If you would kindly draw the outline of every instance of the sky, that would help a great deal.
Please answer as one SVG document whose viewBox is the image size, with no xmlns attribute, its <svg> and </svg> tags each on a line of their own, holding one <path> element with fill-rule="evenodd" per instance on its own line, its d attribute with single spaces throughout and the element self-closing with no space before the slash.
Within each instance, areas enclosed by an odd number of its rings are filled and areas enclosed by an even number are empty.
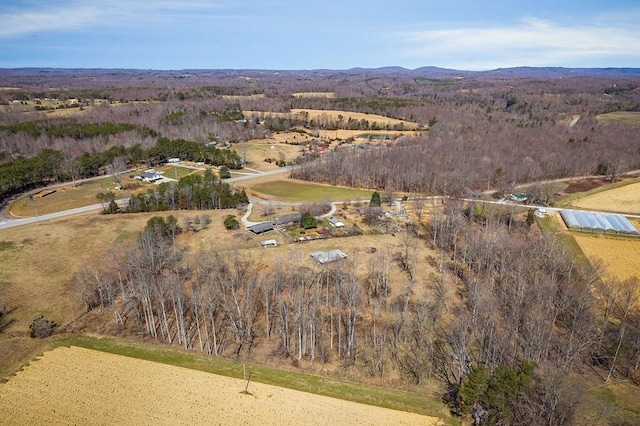
<svg viewBox="0 0 640 426">
<path fill-rule="evenodd" d="M 0 68 L 43 67 L 66 68 L 123 68 L 173 70 L 194 69 L 256 69 L 289 70 L 369 68 L 399 66 L 411 69 L 432 66 L 462 70 L 485 70 L 521 66 L 599 67 L 640 67 L 640 1 L 634 0 L 294 0 L 2 0 L 0 4 Z"/>
</svg>

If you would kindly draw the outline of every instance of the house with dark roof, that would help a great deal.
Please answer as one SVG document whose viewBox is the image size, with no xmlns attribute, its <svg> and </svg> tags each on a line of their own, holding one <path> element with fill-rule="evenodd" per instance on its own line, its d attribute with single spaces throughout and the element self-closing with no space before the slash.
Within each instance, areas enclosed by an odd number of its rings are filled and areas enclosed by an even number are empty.
<svg viewBox="0 0 640 426">
<path fill-rule="evenodd" d="M 383 211 L 381 207 L 377 206 L 375 207 L 362 207 L 357 209 L 358 214 L 362 216 L 371 216 L 378 217 L 383 215 Z"/>
<path fill-rule="evenodd" d="M 273 230 L 274 228 L 273 224 L 269 222 L 263 222 L 247 227 L 247 230 L 257 235 L 260 234 Z"/>
<path fill-rule="evenodd" d="M 291 223 L 299 223 L 301 219 L 301 214 L 299 213 L 293 213 L 286 215 L 282 216 L 275 219 L 274 222 L 276 226 L 285 225 Z"/>
</svg>

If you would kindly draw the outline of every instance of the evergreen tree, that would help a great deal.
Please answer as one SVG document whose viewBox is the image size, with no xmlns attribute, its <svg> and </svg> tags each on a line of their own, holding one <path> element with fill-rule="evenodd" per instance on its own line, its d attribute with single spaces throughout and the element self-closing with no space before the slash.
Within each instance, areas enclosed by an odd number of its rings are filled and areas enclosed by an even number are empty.
<svg viewBox="0 0 640 426">
<path fill-rule="evenodd" d="M 376 191 L 372 193 L 371 199 L 369 205 L 371 207 L 380 207 L 381 205 L 381 198 L 379 192 Z"/>
<path fill-rule="evenodd" d="M 302 228 L 306 229 L 310 229 L 318 227 L 317 226 L 317 221 L 310 212 L 306 212 L 302 213 L 300 224 Z"/>
</svg>

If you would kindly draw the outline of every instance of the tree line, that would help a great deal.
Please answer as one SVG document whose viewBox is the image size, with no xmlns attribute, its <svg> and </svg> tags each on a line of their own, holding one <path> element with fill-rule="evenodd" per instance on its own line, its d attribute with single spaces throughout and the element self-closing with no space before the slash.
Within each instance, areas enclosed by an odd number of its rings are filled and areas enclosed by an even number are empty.
<svg viewBox="0 0 640 426">
<path fill-rule="evenodd" d="M 129 123 L 114 123 L 110 122 L 94 123 L 80 123 L 75 120 L 64 120 L 59 122 L 45 121 L 28 121 L 5 125 L 0 125 L 0 133 L 5 132 L 12 136 L 19 132 L 23 132 L 33 137 L 37 137 L 44 135 L 50 138 L 58 138 L 69 137 L 77 140 L 96 137 L 113 135 L 127 131 L 135 130 L 144 136 L 158 137 L 158 133 L 145 126 L 140 127 Z"/>
</svg>

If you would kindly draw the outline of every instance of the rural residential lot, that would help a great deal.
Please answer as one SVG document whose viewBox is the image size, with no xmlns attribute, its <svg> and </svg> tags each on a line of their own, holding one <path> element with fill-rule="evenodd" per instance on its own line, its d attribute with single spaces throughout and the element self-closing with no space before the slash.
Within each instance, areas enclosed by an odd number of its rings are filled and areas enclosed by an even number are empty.
<svg viewBox="0 0 640 426">
<path fill-rule="evenodd" d="M 529 424 L 637 424 L 640 418 L 640 235 L 598 222 L 579 228 L 563 220 L 562 210 L 621 216 L 640 231 L 640 73 L 551 73 L 544 68 L 503 74 L 434 70 L 364 70 L 270 74 L 255 71 L 174 73 L 142 71 L 62 70 L 44 77 L 35 70 L 1 70 L 0 111 L 0 354 L 0 423 L 107 424 L 301 424 L 470 424 L 476 415 L 488 423 Z"/>
</svg>

